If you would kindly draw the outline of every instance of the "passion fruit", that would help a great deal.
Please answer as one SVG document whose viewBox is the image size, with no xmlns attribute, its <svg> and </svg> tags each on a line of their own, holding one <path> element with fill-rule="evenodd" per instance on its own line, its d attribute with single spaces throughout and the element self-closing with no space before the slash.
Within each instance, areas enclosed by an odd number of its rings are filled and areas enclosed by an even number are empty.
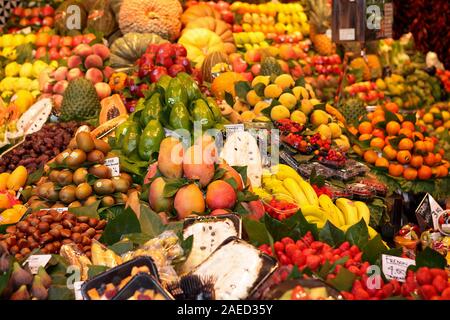
<svg viewBox="0 0 450 320">
<path fill-rule="evenodd" d="M 80 183 L 76 188 L 76 198 L 79 200 L 84 200 L 91 196 L 93 192 L 93 190 L 91 186 L 87 183 Z"/>
<path fill-rule="evenodd" d="M 76 141 L 78 148 L 82 149 L 84 152 L 88 153 L 94 150 L 95 146 L 94 141 L 90 133 L 86 132 L 81 132 L 76 135 Z"/>
<path fill-rule="evenodd" d="M 75 201 L 76 199 L 76 187 L 72 185 L 68 185 L 64 187 L 59 191 L 59 197 L 60 201 L 67 205 Z"/>
<path fill-rule="evenodd" d="M 88 171 L 86 168 L 82 167 L 77 169 L 76 169 L 74 173 L 73 174 L 73 182 L 77 185 L 78 185 L 87 181 L 87 177 Z"/>
<path fill-rule="evenodd" d="M 117 177 L 112 177 L 111 180 L 113 183 L 116 192 L 126 193 L 130 187 L 129 181 L 119 176 L 115 176 Z"/>
<path fill-rule="evenodd" d="M 87 157 L 85 152 L 81 149 L 74 149 L 70 154 L 65 160 L 65 162 L 69 167 L 76 168 L 83 164 L 86 160 Z"/>
<path fill-rule="evenodd" d="M 110 145 L 106 142 L 100 139 L 94 139 L 95 149 L 101 151 L 105 156 L 109 151 L 110 153 L 111 149 Z"/>
<path fill-rule="evenodd" d="M 63 165 L 65 163 L 65 159 L 69 156 L 72 151 L 72 149 L 66 149 L 55 157 L 55 162 L 59 165 Z"/>
<path fill-rule="evenodd" d="M 57 178 L 57 183 L 62 186 L 64 186 L 72 184 L 73 180 L 73 175 L 71 171 L 66 169 L 61 171 L 60 171 Z"/>
<path fill-rule="evenodd" d="M 111 196 L 106 196 L 104 197 L 103 197 L 101 202 L 102 206 L 109 207 L 114 205 L 115 203 L 115 199 Z"/>
<path fill-rule="evenodd" d="M 109 179 L 98 179 L 94 184 L 94 190 L 97 195 L 108 195 L 114 193 L 114 191 L 115 191 L 113 182 Z"/>
<path fill-rule="evenodd" d="M 46 199 L 50 201 L 58 201 L 59 199 L 59 193 L 56 189 L 54 184 L 53 184 L 48 187 L 47 192 Z"/>
<path fill-rule="evenodd" d="M 102 151 L 98 150 L 94 150 L 90 152 L 87 157 L 88 162 L 95 163 L 103 163 L 105 158 L 105 156 Z"/>
<path fill-rule="evenodd" d="M 111 176 L 111 172 L 110 168 L 104 165 L 98 164 L 91 167 L 90 167 L 88 172 L 93 175 L 101 179 L 109 179 Z"/>
</svg>

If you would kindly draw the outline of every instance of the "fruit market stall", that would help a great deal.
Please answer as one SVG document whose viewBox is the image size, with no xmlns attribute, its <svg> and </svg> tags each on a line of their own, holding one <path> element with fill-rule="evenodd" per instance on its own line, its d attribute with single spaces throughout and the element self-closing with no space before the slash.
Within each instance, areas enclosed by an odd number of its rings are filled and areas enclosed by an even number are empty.
<svg viewBox="0 0 450 320">
<path fill-rule="evenodd" d="M 418 52 L 411 34 L 361 44 L 333 42 L 330 35 L 332 8 L 330 0 L 252 3 L 235 1 L 122 0 L 57 0 L 18 4 L 12 10 L 0 37 L 0 300 L 269 300 L 371 300 L 394 299 L 450 300 L 450 135 L 449 73 L 433 52 Z"/>
</svg>

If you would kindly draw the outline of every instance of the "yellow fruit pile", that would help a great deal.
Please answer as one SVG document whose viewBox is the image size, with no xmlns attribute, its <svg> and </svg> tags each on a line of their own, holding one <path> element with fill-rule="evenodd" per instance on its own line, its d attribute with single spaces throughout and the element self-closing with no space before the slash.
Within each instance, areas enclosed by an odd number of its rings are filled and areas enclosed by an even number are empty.
<svg viewBox="0 0 450 320">
<path fill-rule="evenodd" d="M 17 54 L 16 47 L 28 43 L 35 43 L 36 39 L 36 34 L 30 34 L 26 35 L 22 34 L 5 34 L 0 37 L 0 48 L 3 48 L 0 52 L 0 56 L 4 57 L 12 61 L 16 60 Z"/>
<path fill-rule="evenodd" d="M 0 224 L 10 224 L 18 222 L 23 215 L 27 211 L 26 207 L 18 203 L 18 201 L 11 201 L 11 198 L 14 199 L 17 191 L 18 191 L 25 186 L 28 176 L 27 169 L 23 166 L 19 166 L 11 173 L 0 173 L 0 210 L 4 210 L 0 215 Z"/>
</svg>

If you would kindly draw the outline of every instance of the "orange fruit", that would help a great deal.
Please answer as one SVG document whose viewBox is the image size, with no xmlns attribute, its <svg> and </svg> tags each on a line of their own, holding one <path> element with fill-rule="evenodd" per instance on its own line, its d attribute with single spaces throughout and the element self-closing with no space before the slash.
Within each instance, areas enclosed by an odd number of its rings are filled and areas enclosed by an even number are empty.
<svg viewBox="0 0 450 320">
<path fill-rule="evenodd" d="M 439 151 L 438 151 L 441 156 L 444 156 L 445 152 L 446 151 L 442 148 L 440 148 Z"/>
<path fill-rule="evenodd" d="M 408 138 L 404 138 L 400 140 L 398 147 L 401 150 L 411 150 L 414 146 L 414 144 L 412 140 Z"/>
<path fill-rule="evenodd" d="M 396 158 L 398 162 L 402 164 L 406 164 L 410 162 L 411 158 L 411 153 L 409 151 L 405 150 L 402 150 L 397 153 L 397 157 Z"/>
<path fill-rule="evenodd" d="M 407 180 L 414 180 L 416 179 L 418 174 L 416 169 L 408 167 L 403 172 L 403 177 Z"/>
<path fill-rule="evenodd" d="M 411 158 L 409 165 L 415 168 L 418 168 L 422 166 L 423 164 L 423 157 L 419 155 L 413 155 Z"/>
<path fill-rule="evenodd" d="M 404 170 L 403 166 L 401 164 L 397 164 L 393 163 L 389 165 L 389 169 L 388 170 L 390 175 L 396 177 L 401 176 Z"/>
<path fill-rule="evenodd" d="M 375 165 L 377 167 L 381 167 L 388 168 L 389 166 L 389 162 L 386 158 L 382 157 L 380 157 L 376 160 Z"/>
<path fill-rule="evenodd" d="M 428 140 L 424 141 L 425 146 L 425 150 L 429 152 L 433 152 L 434 148 L 434 143 L 432 141 Z"/>
<path fill-rule="evenodd" d="M 424 157 L 424 160 L 425 164 L 432 167 L 436 162 L 436 158 L 434 154 L 430 152 Z"/>
<path fill-rule="evenodd" d="M 398 118 L 400 123 L 402 123 L 404 120 L 404 118 L 401 114 L 397 113 L 396 114 L 397 118 Z"/>
<path fill-rule="evenodd" d="M 368 134 L 372 133 L 373 129 L 373 127 L 371 123 L 367 121 L 363 121 L 365 122 L 360 123 L 358 127 L 358 131 L 362 134 Z"/>
<path fill-rule="evenodd" d="M 384 110 L 381 108 L 377 108 L 373 113 L 373 117 L 380 116 L 382 116 L 384 119 L 385 114 Z"/>
<path fill-rule="evenodd" d="M 438 176 L 441 177 L 447 177 L 448 175 L 448 168 L 444 165 L 442 165 L 438 167 Z"/>
<path fill-rule="evenodd" d="M 399 123 L 395 121 L 391 121 L 387 123 L 386 128 L 387 133 L 392 136 L 397 135 L 401 128 Z"/>
<path fill-rule="evenodd" d="M 372 136 L 377 137 L 378 137 L 384 140 L 385 136 L 385 134 L 383 130 L 378 128 L 377 128 L 373 130 L 372 135 Z"/>
<path fill-rule="evenodd" d="M 371 120 L 373 119 L 374 115 L 373 113 L 368 113 L 367 116 L 368 119 Z"/>
<path fill-rule="evenodd" d="M 414 131 L 413 134 L 413 139 L 416 140 L 424 140 L 424 137 L 422 133 L 417 131 Z"/>
<path fill-rule="evenodd" d="M 396 159 L 397 153 L 397 152 L 392 146 L 388 145 L 383 148 L 383 153 L 386 158 L 390 160 L 392 160 Z"/>
<path fill-rule="evenodd" d="M 428 166 L 424 165 L 420 167 L 417 172 L 418 174 L 418 178 L 422 180 L 426 180 L 431 178 L 432 172 L 431 168 Z"/>
<path fill-rule="evenodd" d="M 393 102 L 390 102 L 386 103 L 384 107 L 387 108 L 385 109 L 391 112 L 396 113 L 399 111 L 399 108 L 397 104 Z"/>
<path fill-rule="evenodd" d="M 426 150 L 426 146 L 425 142 L 421 141 L 416 141 L 414 144 L 414 149 L 416 153 L 426 154 L 424 153 L 428 152 Z"/>
<path fill-rule="evenodd" d="M 370 143 L 370 147 L 374 148 L 378 148 L 378 149 L 382 150 L 385 145 L 384 139 L 377 137 L 376 137 L 372 139 Z"/>
<path fill-rule="evenodd" d="M 402 128 L 406 128 L 412 130 L 410 131 L 415 131 L 415 126 L 413 122 L 409 121 L 404 121 L 401 125 Z"/>
<path fill-rule="evenodd" d="M 356 135 L 358 134 L 358 129 L 356 129 L 356 128 L 352 126 L 353 127 L 348 128 L 348 130 L 351 134 Z"/>
<path fill-rule="evenodd" d="M 440 153 L 436 153 L 435 156 L 435 162 L 436 164 L 440 164 L 442 160 L 442 155 Z"/>
<path fill-rule="evenodd" d="M 378 156 L 376 152 L 372 150 L 368 150 L 364 152 L 364 159 L 367 163 L 374 164 L 378 158 Z"/>
<path fill-rule="evenodd" d="M 377 123 L 385 121 L 385 117 L 383 116 L 374 116 L 374 117 L 371 122 L 373 126 L 374 124 L 374 127 Z"/>
<path fill-rule="evenodd" d="M 411 129 L 405 128 L 403 128 L 399 130 L 398 135 L 403 135 L 407 137 L 408 138 L 412 138 L 413 136 L 413 131 L 409 130 Z"/>
<path fill-rule="evenodd" d="M 358 140 L 361 141 L 369 140 L 373 137 L 372 136 L 371 134 L 362 134 L 359 138 Z"/>
</svg>

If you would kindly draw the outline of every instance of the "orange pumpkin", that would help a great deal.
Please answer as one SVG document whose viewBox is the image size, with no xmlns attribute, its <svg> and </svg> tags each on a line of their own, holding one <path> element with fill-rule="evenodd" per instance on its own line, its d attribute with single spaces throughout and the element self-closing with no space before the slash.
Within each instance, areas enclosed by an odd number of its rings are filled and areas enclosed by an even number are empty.
<svg viewBox="0 0 450 320">
<path fill-rule="evenodd" d="M 212 17 L 218 19 L 220 19 L 221 16 L 219 12 L 208 5 L 206 4 L 199 4 L 189 8 L 182 14 L 181 18 L 182 24 L 186 25 L 190 22 L 195 20 L 199 18 Z"/>
<path fill-rule="evenodd" d="M 235 94 L 235 83 L 241 81 L 246 81 L 241 74 L 234 72 L 226 72 L 221 74 L 213 80 L 211 87 L 212 91 L 217 98 L 224 99 L 226 92 L 230 93 L 234 98 Z"/>
<path fill-rule="evenodd" d="M 233 34 L 231 29 L 228 24 L 221 20 L 210 17 L 206 17 L 204 18 L 200 18 L 192 21 L 187 24 L 184 30 L 199 28 L 203 28 L 208 29 L 216 33 L 228 47 L 226 53 L 231 53 L 235 51 L 234 40 Z M 228 52 L 229 49 L 232 52 Z M 227 44 L 232 44 L 230 45 Z"/>
</svg>

